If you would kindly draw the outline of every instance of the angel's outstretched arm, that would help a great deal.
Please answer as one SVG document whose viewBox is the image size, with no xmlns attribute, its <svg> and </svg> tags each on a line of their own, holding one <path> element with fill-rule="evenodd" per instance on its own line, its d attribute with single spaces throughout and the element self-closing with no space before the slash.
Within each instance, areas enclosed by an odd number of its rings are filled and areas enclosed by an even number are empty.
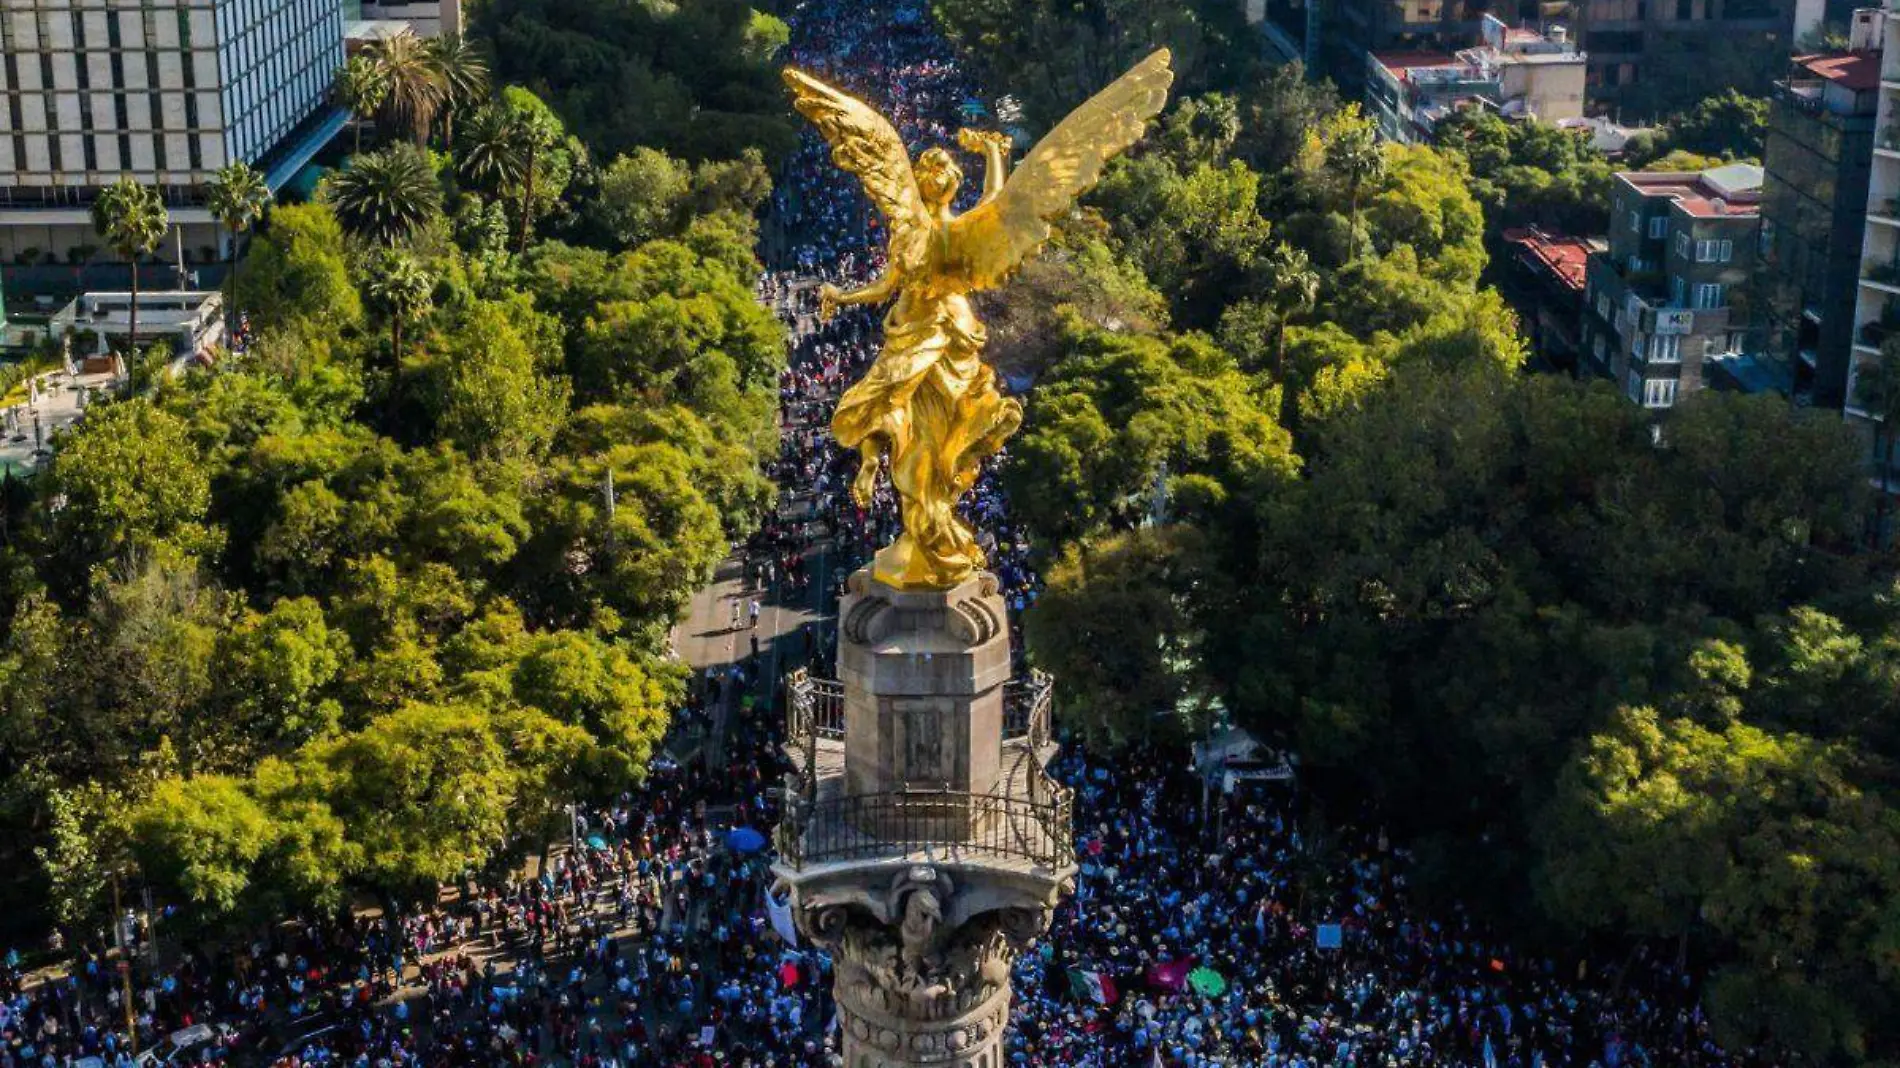
<svg viewBox="0 0 1900 1068">
<path fill-rule="evenodd" d="M 985 162 L 985 181 L 981 201 L 986 202 L 993 199 L 1002 192 L 1008 176 L 1009 163 L 1004 141 L 1000 139 L 990 139 L 985 142 L 984 150 Z"/>
<path fill-rule="evenodd" d="M 842 305 L 871 304 L 881 303 L 889 299 L 897 289 L 897 272 L 888 271 L 883 275 L 862 287 L 852 290 L 838 292 L 834 298 L 835 303 Z"/>
<path fill-rule="evenodd" d="M 978 205 L 992 200 L 1002 192 L 1009 174 L 1009 139 L 1003 134 L 965 129 L 958 132 L 958 141 L 966 150 L 982 154 L 985 162 L 985 175 L 983 192 Z"/>
<path fill-rule="evenodd" d="M 842 290 L 834 285 L 827 283 L 820 287 L 820 320 L 828 320 L 838 307 L 848 305 L 877 304 L 888 300 L 897 289 L 898 277 L 896 270 L 887 270 L 883 275 L 862 287 L 851 290 Z"/>
</svg>

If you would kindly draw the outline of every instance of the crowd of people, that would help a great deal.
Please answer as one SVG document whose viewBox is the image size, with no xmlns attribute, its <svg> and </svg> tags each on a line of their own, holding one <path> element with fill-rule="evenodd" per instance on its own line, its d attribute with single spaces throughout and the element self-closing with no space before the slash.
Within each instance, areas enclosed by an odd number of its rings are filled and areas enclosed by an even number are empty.
<svg viewBox="0 0 1900 1068">
<path fill-rule="evenodd" d="M 719 733 L 713 759 L 659 760 L 642 788 L 605 807 L 574 811 L 568 840 L 534 865 L 470 874 L 435 900 L 279 924 L 245 945 L 160 958 L 136 914 L 122 932 L 140 965 L 125 977 L 97 947 L 81 947 L 59 977 L 27 976 L 16 953 L 0 969 L 0 1068 L 120 1067 L 134 1062 L 125 1020 L 162 1061 L 268 1063 L 286 1068 L 565 1064 L 585 1068 L 835 1068 L 841 1064 L 825 954 L 785 943 L 767 919 L 768 858 L 757 830 L 774 825 L 782 726 L 759 655 L 702 676 L 675 726 L 694 735 Z M 1710 1040 L 1692 980 L 1669 959 L 1640 955 L 1612 970 L 1519 956 L 1468 915 L 1427 916 L 1407 896 L 1407 854 L 1375 831 L 1337 830 L 1324 850 L 1302 839 L 1297 790 L 1280 784 L 1205 804 L 1176 754 L 1124 753 L 1107 760 L 1072 749 L 1051 770 L 1076 789 L 1077 889 L 1040 943 L 1017 963 L 1010 1062 L 1076 1068 L 1402 1066 L 1754 1066 L 1770 1062 L 1752 1051 L 1724 1052 Z M 757 628 L 759 599 L 823 610 L 851 572 L 897 532 L 888 484 L 865 509 L 848 496 L 858 457 L 835 448 L 825 425 L 837 397 L 876 355 L 877 311 L 852 310 L 820 323 L 815 284 L 861 284 L 882 268 L 882 230 L 874 209 L 810 131 L 775 190 L 760 295 L 791 324 L 792 352 L 781 382 L 781 452 L 771 464 L 783 505 L 747 544 L 748 626 Z M 946 143 L 981 110 L 920 0 L 806 0 L 792 11 L 791 62 L 878 103 L 913 146 Z M 1006 497 L 987 475 L 963 502 L 1017 617 L 1039 590 L 1026 536 L 1011 524 Z M 835 639 L 822 625 L 782 637 L 777 665 L 828 672 Z M 188 1029 L 195 1040 L 176 1050 L 162 1036 Z"/>
</svg>

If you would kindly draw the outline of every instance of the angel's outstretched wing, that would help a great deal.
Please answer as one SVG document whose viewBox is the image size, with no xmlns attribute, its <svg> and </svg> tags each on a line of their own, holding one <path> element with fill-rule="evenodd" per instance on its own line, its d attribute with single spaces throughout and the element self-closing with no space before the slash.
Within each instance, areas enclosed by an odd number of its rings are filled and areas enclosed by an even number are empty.
<svg viewBox="0 0 1900 1068">
<path fill-rule="evenodd" d="M 1096 183 L 1106 162 L 1135 143 L 1165 104 L 1173 79 L 1169 50 L 1156 51 L 1075 110 L 1045 136 L 1019 164 L 996 197 L 952 221 L 950 243 L 957 270 L 972 288 L 988 288 L 1000 283 L 1047 240 L 1050 230 L 1048 220 L 1066 211 L 1080 195 Z"/>
<path fill-rule="evenodd" d="M 859 178 L 869 198 L 877 205 L 891 230 L 893 259 L 908 263 L 921 256 L 928 234 L 928 216 L 914 178 L 907 147 L 891 123 L 867 104 L 800 71 L 786 67 L 782 77 L 792 92 L 795 108 L 816 125 L 833 150 L 834 162 Z"/>
</svg>

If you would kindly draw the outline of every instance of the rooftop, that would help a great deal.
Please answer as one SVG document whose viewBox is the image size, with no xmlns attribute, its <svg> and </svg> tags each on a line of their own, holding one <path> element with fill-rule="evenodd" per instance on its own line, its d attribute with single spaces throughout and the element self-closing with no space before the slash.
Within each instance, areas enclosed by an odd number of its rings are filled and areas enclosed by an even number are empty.
<svg viewBox="0 0 1900 1068">
<path fill-rule="evenodd" d="M 1373 59 L 1387 70 L 1402 77 L 1407 71 L 1431 69 L 1460 68 L 1469 65 L 1450 53 L 1422 51 L 1373 52 Z"/>
<path fill-rule="evenodd" d="M 1619 172 L 1617 177 L 1647 196 L 1670 198 L 1688 214 L 1697 217 L 1751 216 L 1758 215 L 1763 173 L 1761 166 L 1747 163 L 1733 163 L 1700 172 Z"/>
<path fill-rule="evenodd" d="M 1853 91 L 1877 89 L 1880 78 L 1881 54 L 1878 50 L 1814 54 L 1794 57 L 1793 64 L 1814 76 Z"/>
<path fill-rule="evenodd" d="M 1593 146 L 1604 153 L 1612 155 L 1623 152 L 1630 138 L 1649 129 L 1645 127 L 1622 126 L 1606 116 L 1590 116 L 1557 120 L 1556 125 L 1561 129 L 1588 134 Z"/>
<path fill-rule="evenodd" d="M 1593 249 L 1592 243 L 1583 238 L 1549 234 L 1534 227 L 1506 229 L 1502 236 L 1506 242 L 1519 250 L 1520 254 L 1546 268 L 1567 287 L 1579 291 L 1584 289 L 1588 258 Z"/>
</svg>

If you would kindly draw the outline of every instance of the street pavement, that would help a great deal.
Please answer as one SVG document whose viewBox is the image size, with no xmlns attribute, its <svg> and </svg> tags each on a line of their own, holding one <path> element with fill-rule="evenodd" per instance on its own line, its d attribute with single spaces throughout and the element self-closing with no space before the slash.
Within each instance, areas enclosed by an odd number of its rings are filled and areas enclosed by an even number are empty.
<svg viewBox="0 0 1900 1068">
<path fill-rule="evenodd" d="M 756 668 L 751 696 L 778 711 L 774 700 L 781 675 L 802 663 L 801 653 L 818 645 L 817 638 L 832 626 L 836 603 L 831 590 L 837 578 L 830 571 L 831 545 L 821 538 L 805 554 L 813 582 L 798 594 L 780 588 L 762 589 L 752 579 L 749 560 L 742 546 L 718 566 L 713 582 L 693 597 L 684 619 L 671 634 L 672 651 L 706 684 L 709 668 L 716 675 L 752 660 Z M 739 686 L 724 687 L 723 698 L 715 705 L 711 730 L 695 751 L 674 751 L 675 759 L 705 758 L 714 767 L 723 766 L 728 726 L 736 705 L 745 695 Z M 811 511 L 812 499 L 806 487 L 781 487 L 776 512 L 785 522 L 802 522 Z M 795 337 L 816 325 L 808 316 L 792 326 Z M 750 623 L 750 604 L 755 598 L 762 607 L 756 627 Z M 820 676 L 833 674 L 828 664 L 815 670 Z"/>
</svg>

